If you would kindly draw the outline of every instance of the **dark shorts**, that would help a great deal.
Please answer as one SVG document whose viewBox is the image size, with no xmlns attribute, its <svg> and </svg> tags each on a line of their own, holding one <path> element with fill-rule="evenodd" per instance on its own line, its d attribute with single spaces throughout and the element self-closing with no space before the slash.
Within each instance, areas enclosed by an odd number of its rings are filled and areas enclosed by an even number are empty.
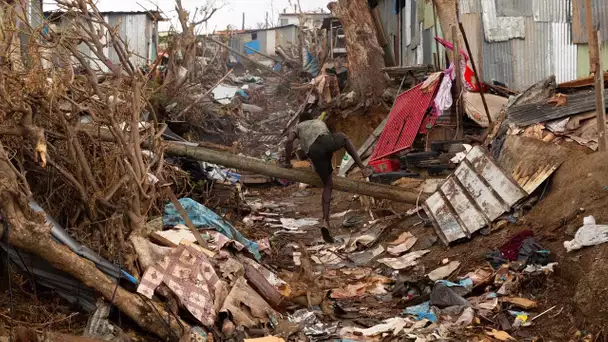
<svg viewBox="0 0 608 342">
<path fill-rule="evenodd" d="M 332 162 L 332 157 L 334 152 L 344 147 L 345 145 L 345 135 L 341 133 L 335 133 L 333 134 L 327 134 L 318 137 L 309 149 L 308 156 L 312 162 L 316 171 L 324 184 L 330 179 L 333 171 Z"/>
</svg>

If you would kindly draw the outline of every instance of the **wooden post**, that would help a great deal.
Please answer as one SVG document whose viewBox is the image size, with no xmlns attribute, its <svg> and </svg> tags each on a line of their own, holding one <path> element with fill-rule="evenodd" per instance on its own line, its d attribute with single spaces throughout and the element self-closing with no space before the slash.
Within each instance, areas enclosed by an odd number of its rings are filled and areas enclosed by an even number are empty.
<svg viewBox="0 0 608 342">
<path fill-rule="evenodd" d="M 586 23 L 588 43 L 589 50 L 590 66 L 590 74 L 595 74 L 599 57 L 598 43 L 594 34 L 595 30 L 593 25 L 592 4 L 592 0 L 585 0 L 586 19 Z"/>
<path fill-rule="evenodd" d="M 605 152 L 608 146 L 606 134 L 606 113 L 605 104 L 604 81 L 603 62 L 599 52 L 602 44 L 600 31 L 598 30 L 596 34 L 589 34 L 590 40 L 592 36 L 595 40 L 596 38 L 597 47 L 595 51 L 596 55 L 594 57 L 597 61 L 596 65 L 595 80 L 596 102 L 596 109 L 598 129 L 598 147 L 599 151 Z"/>
<path fill-rule="evenodd" d="M 483 105 L 485 110 L 489 125 L 491 125 L 492 121 L 488 106 L 485 97 L 483 89 L 483 81 L 482 76 L 477 70 L 475 62 L 468 40 L 463 26 L 461 22 L 459 22 L 459 27 L 470 59 L 474 74 L 479 85 L 479 90 Z"/>
<path fill-rule="evenodd" d="M 454 24 L 452 27 L 452 37 L 454 48 L 453 58 L 455 71 L 455 90 L 456 96 L 454 99 L 454 103 L 456 111 L 457 125 L 457 133 L 456 135 L 458 139 L 462 138 L 463 134 L 463 112 L 462 108 L 464 107 L 462 101 L 461 96 L 462 88 L 462 74 L 460 61 L 461 57 L 459 53 L 460 49 L 458 37 L 457 28 Z"/>
<path fill-rule="evenodd" d="M 435 0 L 432 0 L 433 11 L 434 29 L 434 33 L 435 37 L 438 37 L 438 27 L 437 21 Z M 438 58 L 438 62 L 437 66 L 438 70 L 443 70 L 441 60 L 441 56 L 439 52 L 440 51 L 439 47 L 439 43 L 436 39 L 435 42 L 436 51 Z"/>
</svg>

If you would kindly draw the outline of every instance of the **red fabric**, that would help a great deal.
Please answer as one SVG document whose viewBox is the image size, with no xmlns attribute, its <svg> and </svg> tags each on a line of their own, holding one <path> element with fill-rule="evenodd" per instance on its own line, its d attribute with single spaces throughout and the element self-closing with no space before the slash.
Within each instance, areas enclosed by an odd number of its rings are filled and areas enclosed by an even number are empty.
<svg viewBox="0 0 608 342">
<path fill-rule="evenodd" d="M 533 232 L 529 230 L 524 230 L 510 239 L 511 240 L 501 247 L 500 250 L 507 259 L 511 261 L 516 261 L 518 258 L 519 251 L 524 241 L 529 238 L 534 236 Z"/>
<path fill-rule="evenodd" d="M 420 129 L 421 124 L 427 111 L 431 105 L 434 98 L 440 82 L 436 82 L 425 92 L 421 91 L 422 83 L 399 95 L 389 115 L 389 118 L 370 159 L 370 161 L 378 160 L 395 153 L 411 147 Z"/>
</svg>

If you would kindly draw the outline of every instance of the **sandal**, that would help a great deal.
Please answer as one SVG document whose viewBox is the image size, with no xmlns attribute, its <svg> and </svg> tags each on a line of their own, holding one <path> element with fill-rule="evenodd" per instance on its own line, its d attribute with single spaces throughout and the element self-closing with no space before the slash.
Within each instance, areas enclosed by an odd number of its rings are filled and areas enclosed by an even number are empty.
<svg viewBox="0 0 608 342">
<path fill-rule="evenodd" d="M 335 241 L 330 232 L 328 227 L 324 224 L 321 228 L 321 232 L 323 237 L 323 240 L 327 243 L 334 243 Z"/>
</svg>

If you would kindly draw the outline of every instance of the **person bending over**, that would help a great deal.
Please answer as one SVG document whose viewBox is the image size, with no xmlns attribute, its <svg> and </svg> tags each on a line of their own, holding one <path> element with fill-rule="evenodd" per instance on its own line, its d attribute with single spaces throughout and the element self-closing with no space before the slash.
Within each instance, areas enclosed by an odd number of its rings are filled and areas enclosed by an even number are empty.
<svg viewBox="0 0 608 342">
<path fill-rule="evenodd" d="M 301 147 L 311 161 L 315 171 L 319 176 L 324 186 L 322 197 L 323 220 L 322 229 L 323 238 L 327 243 L 332 243 L 333 239 L 329 231 L 330 225 L 330 209 L 332 189 L 333 184 L 332 177 L 333 170 L 332 163 L 333 153 L 341 148 L 345 148 L 348 153 L 354 160 L 357 165 L 362 171 L 363 177 L 368 177 L 372 172 L 370 168 L 366 168 L 362 162 L 354 146 L 345 134 L 341 133 L 331 133 L 325 123 L 321 120 L 313 119 L 311 113 L 303 113 L 300 117 L 299 122 L 295 130 L 290 131 L 285 147 L 285 154 L 282 163 L 285 168 L 292 168 L 290 163 L 293 147 L 293 143 L 295 139 L 299 140 Z"/>
</svg>

